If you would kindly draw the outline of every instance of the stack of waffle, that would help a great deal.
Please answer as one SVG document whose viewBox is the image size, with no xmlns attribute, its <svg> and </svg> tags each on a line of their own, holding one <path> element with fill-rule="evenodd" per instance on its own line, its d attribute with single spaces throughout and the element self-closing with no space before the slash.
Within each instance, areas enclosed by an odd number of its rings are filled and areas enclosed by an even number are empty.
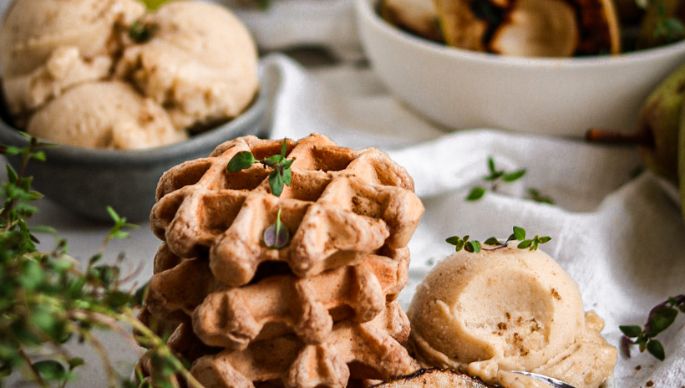
<svg viewBox="0 0 685 388">
<path fill-rule="evenodd" d="M 409 258 L 407 245 L 424 210 L 413 190 L 413 179 L 383 153 L 374 149 L 355 151 L 339 147 L 323 136 L 313 135 L 297 142 L 287 142 L 288 159 L 292 159 L 292 183 L 278 198 L 270 193 L 269 179 L 270 169 L 258 164 L 237 173 L 227 172 L 227 164 L 240 151 L 250 151 L 259 160 L 280 153 L 282 142 L 245 137 L 222 144 L 207 158 L 186 162 L 166 172 L 160 180 L 151 219 L 153 232 L 164 241 L 157 255 L 143 317 L 160 332 L 172 332 L 168 342 L 173 350 L 192 364 L 191 374 L 206 387 L 248 387 L 265 383 L 298 387 L 345 386 L 351 381 L 388 378 L 414 372 L 418 367 L 403 346 L 409 335 L 409 321 L 395 299 L 406 283 Z M 266 228 L 275 223 L 280 209 L 281 220 L 292 236 L 286 248 L 270 250 L 262 239 Z"/>
</svg>

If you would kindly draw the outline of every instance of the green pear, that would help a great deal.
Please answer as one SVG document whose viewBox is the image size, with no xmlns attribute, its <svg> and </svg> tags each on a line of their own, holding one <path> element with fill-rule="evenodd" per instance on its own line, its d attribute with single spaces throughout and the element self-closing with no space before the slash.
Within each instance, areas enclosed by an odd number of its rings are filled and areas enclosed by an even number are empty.
<svg viewBox="0 0 685 388">
<path fill-rule="evenodd" d="M 639 123 L 643 136 L 648 142 L 641 147 L 641 151 L 646 164 L 650 169 L 676 183 L 678 182 L 679 138 L 681 123 L 681 113 L 685 99 L 685 66 L 681 66 L 661 83 L 647 99 L 641 111 Z"/>
<path fill-rule="evenodd" d="M 611 143 L 626 143 L 639 145 L 641 154 L 647 167 L 659 175 L 677 184 L 679 180 L 678 166 L 679 162 L 679 134 L 681 126 L 681 113 L 685 99 L 685 65 L 676 70 L 658 85 L 645 101 L 640 113 L 638 133 L 631 135 L 624 135 L 598 129 L 589 130 L 586 137 L 589 141 Z"/>
</svg>

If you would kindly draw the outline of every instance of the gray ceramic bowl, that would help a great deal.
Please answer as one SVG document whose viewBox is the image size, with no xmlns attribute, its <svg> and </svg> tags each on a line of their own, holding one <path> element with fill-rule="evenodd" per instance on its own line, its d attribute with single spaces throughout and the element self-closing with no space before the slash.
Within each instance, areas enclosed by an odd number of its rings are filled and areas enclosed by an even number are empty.
<svg viewBox="0 0 685 388">
<path fill-rule="evenodd" d="M 155 199 L 155 191 L 158 180 L 164 171 L 184 161 L 206 156 L 219 144 L 238 136 L 263 133 L 266 125 L 267 99 L 267 92 L 263 89 L 248 110 L 232 121 L 196 136 L 184 142 L 168 146 L 145 150 L 128 151 L 97 150 L 65 146 L 60 146 L 46 150 L 47 162 L 32 162 L 27 172 L 34 177 L 34 186 L 51 200 L 76 213 L 89 219 L 105 221 L 109 219 L 105 206 L 111 206 L 120 214 L 135 222 L 146 220 Z M 0 119 L 0 144 L 20 146 L 26 145 L 27 141 L 12 127 Z M 9 158 L 10 163 L 16 167 L 18 163 L 17 158 Z"/>
</svg>

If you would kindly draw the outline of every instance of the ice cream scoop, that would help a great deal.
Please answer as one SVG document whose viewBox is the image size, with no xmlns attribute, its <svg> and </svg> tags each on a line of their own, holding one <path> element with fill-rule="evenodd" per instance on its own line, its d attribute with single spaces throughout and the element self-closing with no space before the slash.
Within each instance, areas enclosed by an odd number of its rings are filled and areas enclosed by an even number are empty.
<svg viewBox="0 0 685 388">
<path fill-rule="evenodd" d="M 146 18 L 144 22 L 150 32 L 150 39 L 127 48 L 117 67 L 117 75 L 134 83 L 145 95 L 164 107 L 169 113 L 176 128 L 196 128 L 227 120 L 240 114 L 251 103 L 258 89 L 257 64 L 257 53 L 253 40 L 242 23 L 226 8 L 212 3 L 179 1 L 167 4 Z"/>
<path fill-rule="evenodd" d="M 144 5 L 134 0 L 16 0 L 10 7 L 0 30 L 0 60 L 6 101 L 12 114 L 19 115 L 29 113 L 76 84 L 103 79 L 109 75 L 113 63 L 112 55 L 121 50 L 121 40 L 117 38 L 133 21 L 145 13 Z"/>
<path fill-rule="evenodd" d="M 534 381 L 510 371 L 524 370 L 554 377 L 578 387 L 597 387 L 612 374 L 618 352 L 599 335 L 604 323 L 594 312 L 585 313 L 577 284 L 553 259 L 543 252 L 523 250 L 511 246 L 494 250 L 483 250 L 479 253 L 459 252 L 438 264 L 417 289 L 408 314 L 412 324 L 412 344 L 421 360 L 432 366 L 463 370 L 488 382 L 508 387 L 519 386 L 535 386 Z"/>
<path fill-rule="evenodd" d="M 166 112 L 156 103 L 139 95 L 132 87 L 122 82 L 96 82 L 83 84 L 70 89 L 63 95 L 53 100 L 32 116 L 28 126 L 28 132 L 32 135 L 51 142 L 87 148 L 138 149 L 160 146 L 178 142 L 187 139 L 186 131 L 174 129 Z"/>
</svg>

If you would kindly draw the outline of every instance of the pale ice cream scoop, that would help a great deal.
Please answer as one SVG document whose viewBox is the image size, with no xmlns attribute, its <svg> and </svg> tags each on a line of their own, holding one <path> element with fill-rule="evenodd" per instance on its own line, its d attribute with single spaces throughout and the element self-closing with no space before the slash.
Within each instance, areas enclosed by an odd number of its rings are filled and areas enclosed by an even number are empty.
<svg viewBox="0 0 685 388">
<path fill-rule="evenodd" d="M 529 371 L 557 378 L 578 387 L 597 387 L 611 375 L 616 362 L 617 351 L 600 336 L 603 325 L 602 319 L 592 312 L 585 314 L 578 286 L 562 268 L 544 252 L 523 250 L 511 247 L 494 250 L 483 250 L 479 253 L 459 252 L 438 264 L 417 289 L 408 313 L 412 326 L 412 343 L 420 359 L 430 365 L 463 370 L 488 382 L 500 384 L 506 387 L 537 386 L 535 382 L 508 372 L 518 370 Z"/>
<path fill-rule="evenodd" d="M 145 13 L 144 5 L 135 0 L 16 0 L 10 7 L 0 30 L 0 60 L 6 100 L 11 113 L 15 115 L 24 115 L 31 112 L 74 85 L 102 79 L 109 76 L 113 62 L 112 56 L 122 49 L 123 42 L 120 38 L 131 24 Z"/>
<path fill-rule="evenodd" d="M 117 76 L 133 82 L 142 93 L 164 107 L 169 113 L 176 128 L 195 128 L 209 125 L 235 117 L 245 110 L 253 99 L 258 89 L 257 54 L 254 42 L 243 24 L 227 9 L 218 5 L 204 2 L 177 1 L 166 4 L 143 21 L 149 29 L 151 37 L 148 41 L 128 47 L 117 67 Z"/>
<path fill-rule="evenodd" d="M 130 86 L 121 81 L 86 83 L 69 89 L 66 93 L 52 101 L 32 116 L 28 126 L 28 132 L 32 135 L 51 142 L 87 148 L 130 149 L 141 149 L 166 145 L 182 141 L 187 138 L 186 131 L 174 129 L 166 112 L 153 101 L 142 97 Z"/>
</svg>

